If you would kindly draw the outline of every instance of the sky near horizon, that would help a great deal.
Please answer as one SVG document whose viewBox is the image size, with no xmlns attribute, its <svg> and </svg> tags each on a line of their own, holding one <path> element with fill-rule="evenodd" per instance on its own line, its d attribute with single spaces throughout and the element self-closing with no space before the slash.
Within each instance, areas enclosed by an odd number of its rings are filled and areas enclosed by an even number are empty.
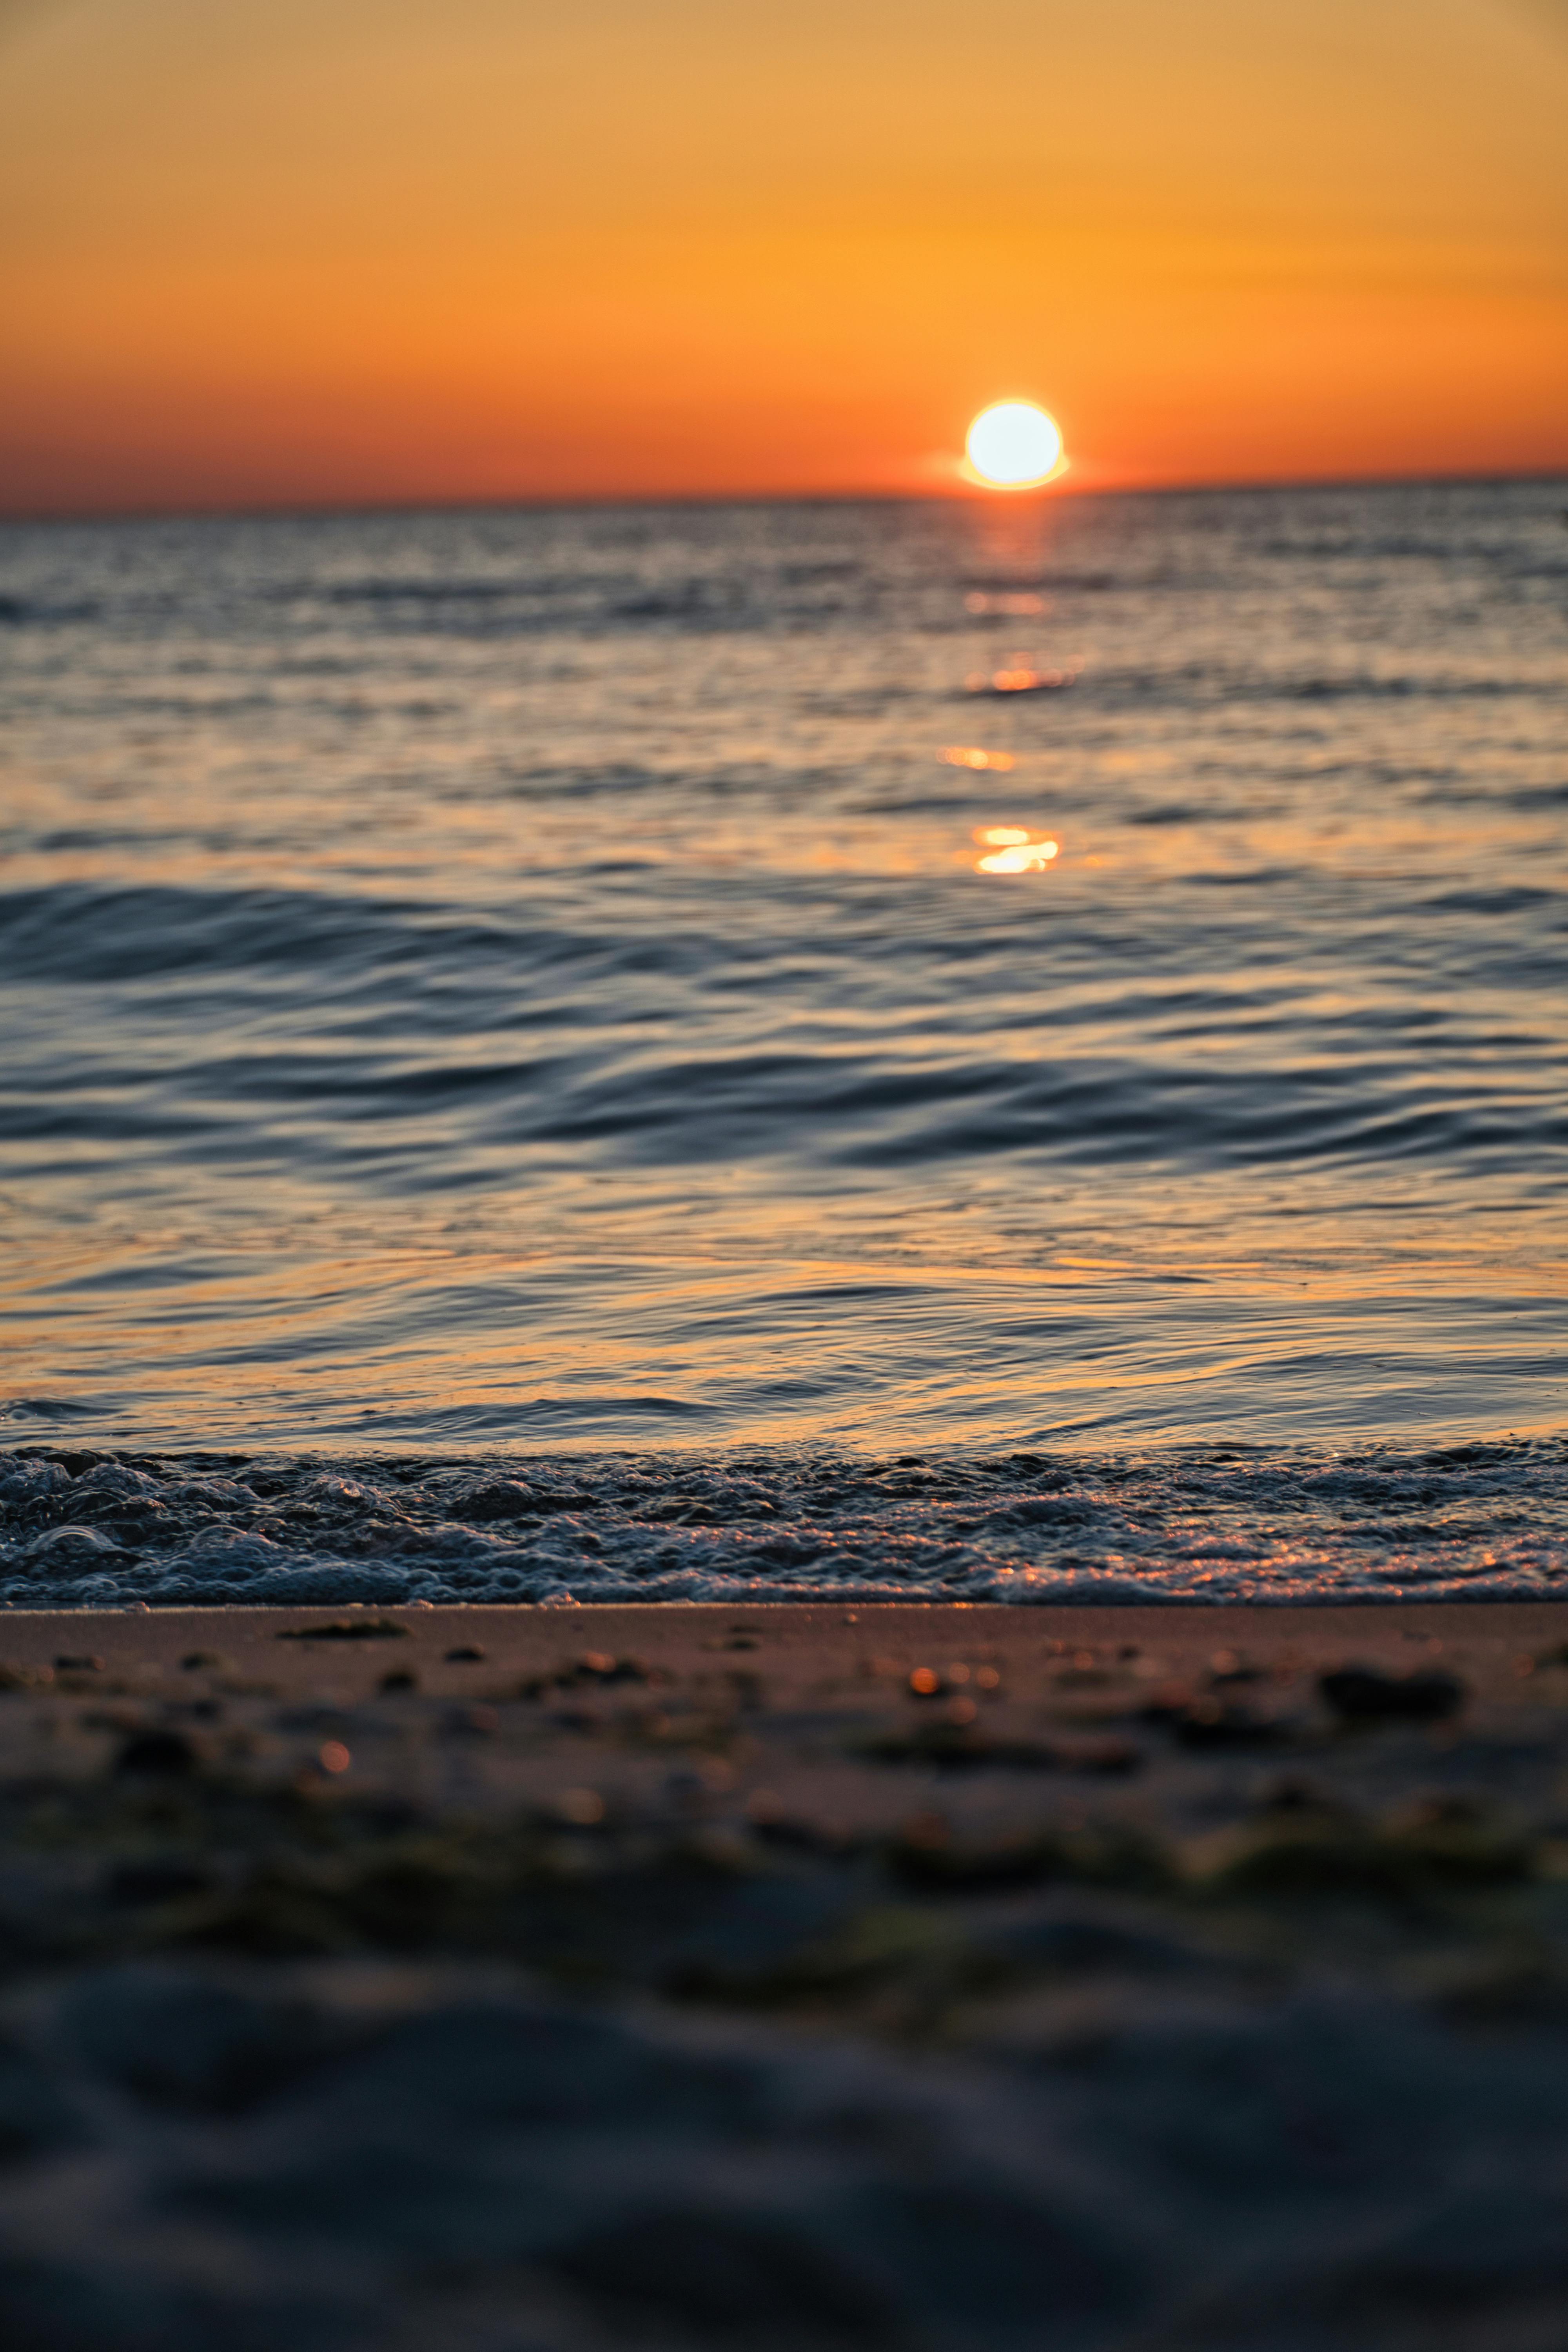
<svg viewBox="0 0 1568 2352">
<path fill-rule="evenodd" d="M 1568 6 L 1563 0 L 787 0 L 763 13 L 721 0 L 580 0 L 568 11 L 501 0 L 0 0 L 0 512 L 28 514 L 480 499 L 939 491 L 952 488 L 969 416 L 994 397 L 1037 398 L 1060 419 L 1077 486 L 1568 469 Z"/>
</svg>

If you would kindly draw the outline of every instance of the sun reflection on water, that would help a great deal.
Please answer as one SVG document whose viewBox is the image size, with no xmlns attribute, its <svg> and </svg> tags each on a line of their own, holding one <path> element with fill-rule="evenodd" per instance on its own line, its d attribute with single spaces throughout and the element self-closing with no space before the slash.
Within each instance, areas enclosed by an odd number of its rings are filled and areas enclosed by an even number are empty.
<svg viewBox="0 0 1568 2352">
<path fill-rule="evenodd" d="M 946 746 L 940 756 L 945 763 L 971 770 L 1006 772 L 1011 771 L 1015 764 L 1014 754 L 1003 751 L 989 751 L 978 747 L 967 746 Z"/>
<path fill-rule="evenodd" d="M 1020 652 L 1012 656 L 1007 663 L 991 672 L 977 671 L 967 674 L 964 683 L 969 693 L 994 695 L 1058 691 L 1073 686 L 1079 672 L 1073 666 L 1046 666 L 1030 654 Z"/>
<path fill-rule="evenodd" d="M 984 873 L 1012 874 L 1044 871 L 1059 855 L 1059 844 L 1054 839 L 1023 827 L 994 826 L 976 830 L 972 838 L 987 852 L 976 860 L 975 871 Z"/>
<path fill-rule="evenodd" d="M 964 608 L 972 614 L 989 614 L 1011 616 L 1037 616 L 1046 612 L 1047 606 L 1046 598 L 1032 593 L 1008 593 L 974 591 L 964 595 Z"/>
</svg>

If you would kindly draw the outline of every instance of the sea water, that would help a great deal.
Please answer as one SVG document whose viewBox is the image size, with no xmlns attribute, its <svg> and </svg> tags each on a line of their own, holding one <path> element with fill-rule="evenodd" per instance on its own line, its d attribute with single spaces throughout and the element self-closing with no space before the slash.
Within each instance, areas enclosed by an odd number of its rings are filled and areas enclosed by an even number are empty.
<svg viewBox="0 0 1568 2352">
<path fill-rule="evenodd" d="M 0 1195 L 9 1269 L 0 1333 L 0 1438 L 14 1451 L 0 1598 L 942 1591 L 970 1595 L 1544 1591 L 1567 1572 L 1563 1262 L 1568 944 L 1568 541 L 1561 481 L 888 503 L 612 508 L 14 526 L 0 532 L 5 877 L 0 897 Z M 503 1474 L 543 1506 L 465 1506 Z"/>
</svg>

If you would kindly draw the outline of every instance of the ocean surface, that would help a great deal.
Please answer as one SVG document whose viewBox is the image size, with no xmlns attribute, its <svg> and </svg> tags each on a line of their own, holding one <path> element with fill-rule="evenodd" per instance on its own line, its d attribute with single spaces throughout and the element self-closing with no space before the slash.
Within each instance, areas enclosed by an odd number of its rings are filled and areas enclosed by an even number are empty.
<svg viewBox="0 0 1568 2352">
<path fill-rule="evenodd" d="M 11 527 L 1 530 L 0 1201 L 7 1263 L 0 1349 L 0 1600 L 871 1595 L 1268 1597 L 1568 1591 L 1563 1236 L 1568 1136 L 1568 485 L 1544 482 L 907 503 L 615 509 Z"/>
</svg>

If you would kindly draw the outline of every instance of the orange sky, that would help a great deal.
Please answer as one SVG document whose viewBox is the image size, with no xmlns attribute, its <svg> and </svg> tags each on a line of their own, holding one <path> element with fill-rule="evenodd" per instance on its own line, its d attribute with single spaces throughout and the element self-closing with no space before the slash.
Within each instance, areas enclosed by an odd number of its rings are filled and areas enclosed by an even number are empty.
<svg viewBox="0 0 1568 2352">
<path fill-rule="evenodd" d="M 1568 6 L 1561 0 L 0 0 L 0 510 L 21 513 L 488 498 L 940 490 L 952 486 L 968 416 L 1003 394 L 1037 397 L 1059 416 L 1079 484 L 1568 468 Z"/>
</svg>

